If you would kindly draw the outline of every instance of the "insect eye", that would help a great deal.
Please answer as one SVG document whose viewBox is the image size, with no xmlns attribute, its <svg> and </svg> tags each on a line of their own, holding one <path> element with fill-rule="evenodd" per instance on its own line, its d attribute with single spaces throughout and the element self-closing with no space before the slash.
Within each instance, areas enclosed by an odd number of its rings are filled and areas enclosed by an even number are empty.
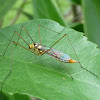
<svg viewBox="0 0 100 100">
<path fill-rule="evenodd" d="M 34 42 L 34 47 L 36 45 Z"/>
<path fill-rule="evenodd" d="M 36 42 L 35 44 L 34 42 L 34 46 L 37 46 Z"/>
</svg>

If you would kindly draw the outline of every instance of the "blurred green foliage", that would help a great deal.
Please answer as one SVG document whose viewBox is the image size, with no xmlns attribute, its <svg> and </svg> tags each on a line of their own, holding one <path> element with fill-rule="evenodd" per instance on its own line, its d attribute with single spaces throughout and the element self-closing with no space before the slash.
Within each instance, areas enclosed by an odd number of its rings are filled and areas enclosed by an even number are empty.
<svg viewBox="0 0 100 100">
<path fill-rule="evenodd" d="M 67 0 L 74 4 L 78 4 L 81 5 L 82 0 Z"/>
<path fill-rule="evenodd" d="M 97 44 L 100 49 L 100 32 L 99 34 L 100 30 L 100 5 L 99 7 L 100 1 L 98 0 L 83 0 L 83 6 L 84 20 L 84 29 L 85 33 L 89 40 Z"/>
<path fill-rule="evenodd" d="M 16 0 L 0 0 L 0 19 L 4 19 L 3 18 L 5 15 L 16 2 Z"/>
</svg>

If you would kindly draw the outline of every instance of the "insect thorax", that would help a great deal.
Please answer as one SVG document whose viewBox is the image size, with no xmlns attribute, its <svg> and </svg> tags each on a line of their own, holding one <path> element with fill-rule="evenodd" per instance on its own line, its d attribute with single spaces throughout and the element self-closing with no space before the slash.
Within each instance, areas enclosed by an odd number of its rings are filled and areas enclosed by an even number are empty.
<svg viewBox="0 0 100 100">
<path fill-rule="evenodd" d="M 34 43 L 30 45 L 29 44 L 29 49 L 30 49 L 35 53 L 33 54 L 39 55 L 43 55 L 47 50 L 47 48 L 41 44 L 39 43 Z"/>
</svg>

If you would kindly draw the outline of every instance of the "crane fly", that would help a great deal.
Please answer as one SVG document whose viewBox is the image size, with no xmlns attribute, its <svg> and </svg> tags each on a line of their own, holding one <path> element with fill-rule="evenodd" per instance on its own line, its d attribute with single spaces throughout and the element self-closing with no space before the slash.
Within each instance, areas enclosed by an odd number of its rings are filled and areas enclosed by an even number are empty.
<svg viewBox="0 0 100 100">
<path fill-rule="evenodd" d="M 69 74 L 72 79 L 74 78 L 72 76 L 63 63 L 79 63 L 80 65 L 80 67 L 89 72 L 95 76 L 98 77 L 97 75 L 87 69 L 82 66 L 80 62 L 73 46 L 66 32 L 66 34 L 65 34 L 61 37 L 53 44 L 49 47 L 42 45 L 41 41 L 40 28 L 41 27 L 45 28 L 54 32 L 59 33 L 57 32 L 46 27 L 41 25 L 38 25 L 39 32 L 40 42 L 40 43 L 35 42 L 29 34 L 25 27 L 23 25 L 21 30 L 22 32 L 22 29 L 24 29 L 26 33 L 29 37 L 32 42 L 32 44 L 28 44 L 25 40 L 21 35 L 21 33 L 20 31 L 20 35 L 17 31 L 14 32 L 10 40 L 9 41 L 8 46 L 7 46 L 3 56 L 5 56 L 5 54 L 11 42 L 12 42 L 12 57 L 13 55 L 13 43 L 23 48 L 24 49 L 25 49 L 30 52 L 33 53 L 38 56 L 46 54 L 57 60 L 61 62 L 63 67 L 64 67 Z M 76 56 L 77 60 L 77 61 L 73 59 L 67 54 L 61 51 L 55 49 L 52 47 L 58 43 L 58 42 L 64 38 L 65 37 L 67 37 L 70 44 Z M 11 64 L 11 68 L 9 73 L 5 78 L 2 83 L 1 88 L 1 94 L 2 92 L 2 88 L 5 81 L 9 76 L 12 72 L 12 66 Z M 28 48 L 25 47 L 18 43 L 19 39 L 20 38 L 21 38 L 27 46 Z M 18 40 L 17 42 L 12 40 L 14 39 L 13 38 L 16 33 L 18 36 Z M 64 29 L 58 34 L 61 34 L 65 28 Z"/>
</svg>

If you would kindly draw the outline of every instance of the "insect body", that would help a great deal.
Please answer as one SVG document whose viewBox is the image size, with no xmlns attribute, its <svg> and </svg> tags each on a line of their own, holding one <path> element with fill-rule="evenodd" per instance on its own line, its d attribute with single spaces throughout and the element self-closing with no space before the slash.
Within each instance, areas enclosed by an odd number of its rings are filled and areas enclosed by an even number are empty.
<svg viewBox="0 0 100 100">
<path fill-rule="evenodd" d="M 66 54 L 61 51 L 56 50 L 52 48 L 51 49 L 51 50 L 47 52 L 47 54 L 60 61 L 60 62 L 69 63 L 78 63 L 78 62 L 72 59 L 70 58 L 72 57 L 68 57 L 70 56 Z"/>
<path fill-rule="evenodd" d="M 70 58 L 69 55 L 66 54 L 61 51 L 55 50 L 55 49 L 44 46 L 39 43 L 34 43 L 31 45 L 29 45 L 29 49 L 32 49 L 34 53 L 34 54 L 38 55 L 42 55 L 46 53 L 47 54 L 49 55 L 57 60 L 61 61 L 59 62 L 70 63 L 78 63 L 78 62 Z"/>
</svg>

